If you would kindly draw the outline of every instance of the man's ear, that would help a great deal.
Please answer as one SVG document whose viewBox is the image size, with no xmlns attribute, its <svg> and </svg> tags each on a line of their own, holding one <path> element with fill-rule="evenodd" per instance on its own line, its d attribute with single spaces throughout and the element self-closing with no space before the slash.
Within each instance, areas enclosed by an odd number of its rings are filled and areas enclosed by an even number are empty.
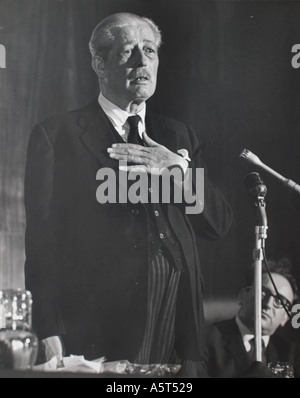
<svg viewBox="0 0 300 398">
<path fill-rule="evenodd" d="M 105 76 L 105 64 L 103 59 L 101 56 L 95 55 L 92 59 L 92 67 L 96 73 L 100 78 L 104 78 Z"/>
</svg>

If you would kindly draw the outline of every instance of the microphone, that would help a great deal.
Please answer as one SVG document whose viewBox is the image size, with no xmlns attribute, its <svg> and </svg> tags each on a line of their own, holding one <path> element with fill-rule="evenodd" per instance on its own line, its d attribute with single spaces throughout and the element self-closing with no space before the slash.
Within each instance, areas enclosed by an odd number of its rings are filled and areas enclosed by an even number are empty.
<svg viewBox="0 0 300 398">
<path fill-rule="evenodd" d="M 240 153 L 239 157 L 240 157 L 255 165 L 260 167 L 281 181 L 283 184 L 285 186 L 299 194 L 300 194 L 300 185 L 299 185 L 293 181 L 284 177 L 268 166 L 263 163 L 258 157 L 247 149 L 245 149 Z"/>
<path fill-rule="evenodd" d="M 255 199 L 254 203 L 255 205 L 257 215 L 257 219 L 260 225 L 267 227 L 267 217 L 265 207 L 265 201 L 264 199 L 267 193 L 267 188 L 260 176 L 257 172 L 252 172 L 244 178 L 244 183 L 248 191 L 249 195 Z"/>
<path fill-rule="evenodd" d="M 249 194 L 253 197 L 255 198 L 259 198 L 263 199 L 267 193 L 267 188 L 260 176 L 258 172 L 252 172 L 244 178 L 244 182 Z"/>
</svg>

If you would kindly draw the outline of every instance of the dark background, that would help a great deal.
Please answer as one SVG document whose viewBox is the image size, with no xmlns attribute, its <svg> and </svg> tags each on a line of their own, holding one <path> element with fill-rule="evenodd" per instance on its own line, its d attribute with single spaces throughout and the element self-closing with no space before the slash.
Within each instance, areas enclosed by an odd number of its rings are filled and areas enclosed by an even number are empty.
<svg viewBox="0 0 300 398">
<path fill-rule="evenodd" d="M 258 155 L 262 161 L 282 174 L 300 183 L 299 153 L 300 95 L 300 69 L 293 69 L 291 47 L 300 41 L 300 2 L 283 1 L 100 0 L 0 0 L 0 43 L 6 46 L 6 68 L 0 70 L 0 288 L 23 286 L 23 276 L 25 219 L 23 201 L 23 182 L 27 143 L 32 126 L 38 121 L 52 115 L 84 105 L 98 94 L 97 79 L 90 66 L 90 56 L 87 43 L 94 27 L 102 19 L 113 12 L 128 11 L 152 18 L 162 30 L 164 44 L 161 50 L 157 92 L 147 105 L 155 110 L 190 124 L 207 143 L 205 155 L 210 177 L 222 190 L 234 210 L 234 221 L 230 232 L 224 239 L 214 242 L 199 241 L 200 254 L 204 268 L 207 300 L 235 297 L 245 280 L 245 276 L 251 263 L 254 238 L 255 212 L 242 181 L 249 172 L 259 171 L 269 191 L 266 197 L 269 226 L 266 248 L 268 258 L 289 257 L 293 263 L 293 272 L 299 280 L 300 272 L 300 197 L 282 187 L 276 179 L 238 158 L 242 149 L 247 148 Z"/>
</svg>

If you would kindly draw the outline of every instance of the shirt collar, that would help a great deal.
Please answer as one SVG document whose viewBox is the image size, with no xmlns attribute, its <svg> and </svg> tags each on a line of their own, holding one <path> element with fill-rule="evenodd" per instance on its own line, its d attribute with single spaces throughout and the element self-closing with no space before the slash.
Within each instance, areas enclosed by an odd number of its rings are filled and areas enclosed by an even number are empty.
<svg viewBox="0 0 300 398">
<path fill-rule="evenodd" d="M 104 97 L 104 95 L 100 92 L 98 99 L 99 104 L 107 116 L 108 116 L 112 123 L 115 128 L 118 129 L 122 128 L 126 122 L 128 117 L 133 115 L 125 111 Z M 141 117 L 141 121 L 144 126 L 145 124 L 146 104 L 145 102 L 143 108 L 136 114 Z"/>
<path fill-rule="evenodd" d="M 252 331 L 242 322 L 238 316 L 235 318 L 237 325 L 242 337 L 244 345 L 246 347 L 250 340 L 254 338 L 254 335 Z M 268 335 L 263 335 L 262 338 L 264 342 L 265 347 L 267 347 L 270 339 L 270 336 Z"/>
</svg>

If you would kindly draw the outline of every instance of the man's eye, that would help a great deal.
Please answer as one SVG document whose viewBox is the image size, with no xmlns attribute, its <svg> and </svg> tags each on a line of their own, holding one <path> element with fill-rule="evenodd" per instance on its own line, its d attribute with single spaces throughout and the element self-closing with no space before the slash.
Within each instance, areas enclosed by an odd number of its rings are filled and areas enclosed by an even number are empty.
<svg viewBox="0 0 300 398">
<path fill-rule="evenodd" d="M 146 52 L 150 54 L 155 53 L 155 50 L 153 48 L 147 47 L 145 50 Z"/>
<path fill-rule="evenodd" d="M 128 49 L 123 51 L 122 50 L 121 56 L 126 57 L 130 56 L 132 52 L 132 49 Z"/>
</svg>

